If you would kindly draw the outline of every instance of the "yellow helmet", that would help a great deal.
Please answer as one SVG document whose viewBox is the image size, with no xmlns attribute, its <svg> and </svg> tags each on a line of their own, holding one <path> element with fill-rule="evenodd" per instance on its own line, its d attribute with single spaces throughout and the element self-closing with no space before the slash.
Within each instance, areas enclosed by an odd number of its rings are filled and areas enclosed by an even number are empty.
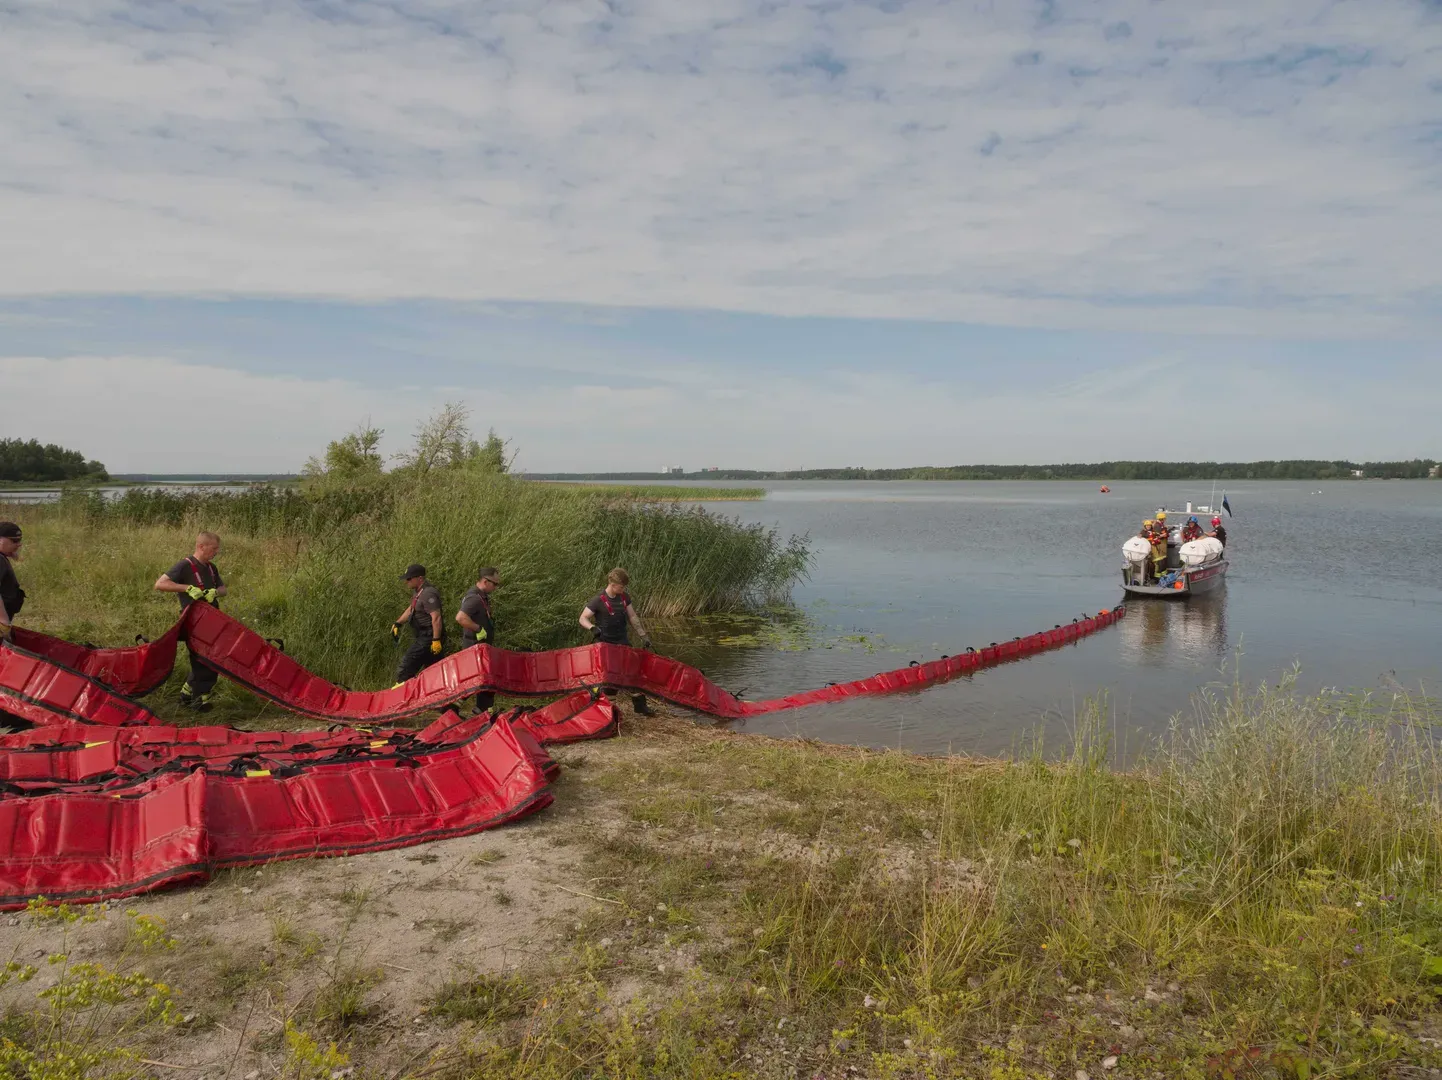
<svg viewBox="0 0 1442 1080">
<path fill-rule="evenodd" d="M 1159 511 L 1157 515 L 1157 520 L 1163 522 L 1167 519 L 1167 515 L 1165 511 Z"/>
<path fill-rule="evenodd" d="M 1146 519 L 1144 522 L 1144 527 L 1151 527 L 1155 525 L 1155 521 L 1152 519 Z"/>
</svg>

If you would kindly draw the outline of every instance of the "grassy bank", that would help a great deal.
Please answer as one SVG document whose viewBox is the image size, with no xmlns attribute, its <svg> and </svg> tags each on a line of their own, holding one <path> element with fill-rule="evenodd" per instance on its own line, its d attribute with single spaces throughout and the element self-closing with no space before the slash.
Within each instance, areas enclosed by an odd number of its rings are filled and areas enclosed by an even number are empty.
<svg viewBox="0 0 1442 1080">
<path fill-rule="evenodd" d="M 504 476 L 456 470 L 435 472 L 420 483 L 392 480 L 303 490 L 260 487 L 237 494 L 135 490 L 112 502 L 79 492 L 49 506 L 15 505 L 0 510 L 24 524 L 27 556 L 18 568 L 30 596 L 23 616 L 26 625 L 75 640 L 115 645 L 160 632 L 176 618 L 175 600 L 150 591 L 156 577 L 190 550 L 198 528 L 218 530 L 226 543 L 219 562 L 231 591 L 224 607 L 268 636 L 280 637 L 303 664 L 330 678 L 356 687 L 388 685 L 396 658 L 388 627 L 409 601 L 398 575 L 412 561 L 425 564 L 446 605 L 445 622 L 455 644 L 454 611 L 482 565 L 499 566 L 505 584 L 494 600 L 501 645 L 532 649 L 580 642 L 577 615 L 613 565 L 625 565 L 633 577 L 632 595 L 643 614 L 659 616 L 735 610 L 784 598 L 808 564 L 806 542 L 694 509 L 610 498 L 606 493 L 539 485 Z"/>
<path fill-rule="evenodd" d="M 1202 702 L 1190 734 L 1176 736 L 1135 773 L 1110 771 L 1100 716 L 1084 723 L 1070 759 L 932 759 L 759 738 L 696 727 L 676 716 L 628 724 L 619 741 L 567 748 L 555 806 L 524 825 L 400 852 L 235 872 L 206 887 L 133 901 L 175 944 L 146 952 L 133 922 L 115 911 L 64 939 L 52 920 L 0 928 L 16 957 L 61 951 L 166 984 L 177 1022 L 132 1025 L 125 1040 L 140 1056 L 174 1066 L 216 1062 L 240 1075 L 324 1076 L 353 1062 L 368 1077 L 922 1077 L 1014 1080 L 1065 1077 L 1421 1077 L 1439 1058 L 1438 991 L 1442 974 L 1438 765 L 1428 734 L 1439 717 L 1411 702 L 1363 711 L 1283 689 Z M 29 984 L 8 987 L 11 1038 L 36 1038 L 17 1017 L 44 1004 Z"/>
</svg>

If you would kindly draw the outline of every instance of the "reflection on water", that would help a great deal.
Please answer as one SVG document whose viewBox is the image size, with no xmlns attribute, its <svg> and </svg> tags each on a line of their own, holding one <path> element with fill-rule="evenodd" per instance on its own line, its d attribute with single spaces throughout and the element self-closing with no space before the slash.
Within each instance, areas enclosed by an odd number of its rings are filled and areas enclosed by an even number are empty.
<svg viewBox="0 0 1442 1080">
<path fill-rule="evenodd" d="M 1209 664 L 1219 666 L 1225 661 L 1228 651 L 1226 628 L 1226 588 L 1216 592 L 1183 600 L 1134 600 L 1128 604 L 1127 615 L 1115 628 L 1121 647 L 1121 659 L 1125 663 L 1163 668 L 1179 660 L 1192 667 Z"/>
</svg>

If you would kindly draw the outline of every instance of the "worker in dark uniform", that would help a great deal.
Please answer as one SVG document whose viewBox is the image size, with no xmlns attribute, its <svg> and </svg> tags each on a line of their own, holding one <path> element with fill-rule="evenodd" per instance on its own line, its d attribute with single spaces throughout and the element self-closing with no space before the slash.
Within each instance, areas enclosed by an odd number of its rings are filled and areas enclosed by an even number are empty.
<svg viewBox="0 0 1442 1080">
<path fill-rule="evenodd" d="M 1222 519 L 1218 516 L 1214 516 L 1211 520 L 1212 530 L 1209 534 L 1219 540 L 1225 549 L 1227 541 L 1227 533 L 1222 523 Z"/>
<path fill-rule="evenodd" d="M 619 645 L 628 645 L 627 625 L 634 627 L 644 649 L 652 650 L 652 642 L 637 615 L 627 592 L 629 577 L 625 570 L 619 567 L 609 571 L 607 587 L 583 608 L 579 620 L 581 626 L 591 632 L 596 642 Z M 633 707 L 638 714 L 651 715 L 644 693 L 633 696 Z M 615 688 L 603 688 L 613 692 Z"/>
<path fill-rule="evenodd" d="M 220 536 L 211 532 L 201 532 L 197 537 L 192 556 L 178 562 L 158 578 L 154 585 L 156 591 L 178 594 L 182 612 L 197 601 L 219 608 L 218 598 L 228 593 L 221 574 L 213 562 L 221 547 Z M 203 713 L 211 708 L 210 695 L 218 679 L 218 672 L 191 652 L 191 670 L 179 697 L 181 705 Z"/>
<path fill-rule="evenodd" d="M 495 645 L 495 629 L 491 606 L 491 593 L 500 586 L 498 570 L 494 567 L 485 567 L 480 570 L 475 584 L 468 590 L 454 619 L 462 628 L 463 647 L 468 648 L 480 643 Z M 493 706 L 495 696 L 493 692 L 484 690 L 477 693 L 475 701 L 475 713 L 488 712 Z"/>
<path fill-rule="evenodd" d="M 403 655 L 397 671 L 395 686 L 399 686 L 442 657 L 444 650 L 444 631 L 441 613 L 442 605 L 438 590 L 426 580 L 426 569 L 421 564 L 411 564 L 401 576 L 413 593 L 411 602 L 391 628 L 393 638 L 398 640 L 402 628 L 408 622 L 413 630 L 413 642 Z"/>
<path fill-rule="evenodd" d="M 19 561 L 19 553 L 22 542 L 22 530 L 18 524 L 8 521 L 0 521 L 0 639 L 11 640 L 13 621 L 19 615 L 26 597 L 24 590 L 20 587 L 11 562 Z"/>
</svg>

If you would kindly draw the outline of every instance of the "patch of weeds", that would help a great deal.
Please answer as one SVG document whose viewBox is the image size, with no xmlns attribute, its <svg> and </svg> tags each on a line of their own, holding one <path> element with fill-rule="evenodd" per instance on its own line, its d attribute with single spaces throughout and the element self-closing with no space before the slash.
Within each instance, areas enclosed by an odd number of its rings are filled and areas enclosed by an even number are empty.
<svg viewBox="0 0 1442 1080">
<path fill-rule="evenodd" d="M 317 933 L 309 931 L 305 932 L 297 931 L 294 925 L 284 914 L 276 913 L 271 916 L 272 940 L 278 954 L 286 950 L 294 951 L 301 960 L 311 959 L 323 951 L 323 941 Z"/>
<path fill-rule="evenodd" d="M 91 913 L 80 915 L 65 905 L 54 906 L 41 901 L 28 906 L 33 922 L 59 924 L 65 936 L 61 948 L 44 959 L 54 974 L 52 983 L 37 993 L 33 1007 L 23 1010 L 12 1005 L 5 1018 L 0 1047 L 0 1077 L 31 1078 L 137 1075 L 137 1054 L 130 1044 L 148 1041 L 181 1021 L 170 986 L 139 971 L 134 962 L 146 954 L 173 947 L 175 942 L 164 933 L 164 922 L 129 911 L 128 946 L 114 966 L 74 960 L 70 955 L 70 927 L 77 922 L 97 922 Z M 27 984 L 39 974 L 38 967 L 13 960 L 0 967 L 0 988 Z"/>
<path fill-rule="evenodd" d="M 212 970 L 217 996 L 227 999 L 237 999 L 266 980 L 272 972 L 271 965 L 256 959 L 231 955 L 223 957 L 213 965 Z"/>
<path fill-rule="evenodd" d="M 491 865 L 500 861 L 504 858 L 504 854 L 496 849 L 488 849 L 488 850 L 474 854 L 470 858 L 470 862 L 472 866 L 481 867 Z"/>
<path fill-rule="evenodd" d="M 446 981 L 427 1002 L 429 1014 L 454 1023 L 473 1022 L 487 1025 L 517 1019 L 527 1014 L 537 999 L 521 976 L 483 974 L 473 978 Z"/>
<path fill-rule="evenodd" d="M 354 969 L 338 970 L 331 980 L 316 991 L 310 1014 L 316 1024 L 335 1031 L 345 1031 L 372 1018 L 374 1011 L 367 1001 L 368 994 L 384 978 L 380 969 L 366 970 Z"/>
<path fill-rule="evenodd" d="M 496 889 L 493 895 L 493 900 L 498 906 L 507 907 L 513 903 L 514 899 L 510 893 L 503 889 Z"/>
<path fill-rule="evenodd" d="M 423 851 L 416 853 L 404 856 L 406 861 L 416 862 L 425 865 L 432 865 L 441 861 L 441 856 L 433 851 Z"/>
<path fill-rule="evenodd" d="M 762 817 L 764 825 L 782 830 L 803 839 L 814 840 L 819 836 L 826 817 L 824 810 L 815 806 L 808 805 L 799 807 L 774 807 L 767 810 Z"/>
<path fill-rule="evenodd" d="M 284 1030 L 285 1060 L 281 1075 L 289 1080 L 330 1080 L 349 1064 L 349 1058 L 332 1042 L 325 1048 L 310 1035 L 287 1020 Z"/>
<path fill-rule="evenodd" d="M 352 909 L 352 913 L 357 913 L 371 898 L 370 890 L 352 885 L 348 885 L 339 893 L 338 900 L 343 906 Z"/>
</svg>

